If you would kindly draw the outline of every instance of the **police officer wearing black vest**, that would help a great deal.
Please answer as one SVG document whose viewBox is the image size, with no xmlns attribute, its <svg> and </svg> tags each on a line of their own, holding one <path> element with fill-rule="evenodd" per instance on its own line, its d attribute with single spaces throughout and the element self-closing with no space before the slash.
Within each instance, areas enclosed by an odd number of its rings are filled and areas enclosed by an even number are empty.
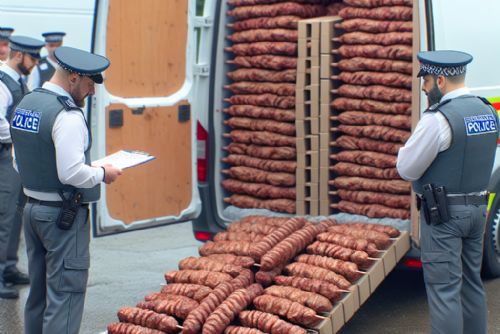
<svg viewBox="0 0 500 334">
<path fill-rule="evenodd" d="M 20 36 L 12 36 L 10 40 L 10 51 L 8 61 L 0 67 L 0 298 L 18 298 L 18 293 L 16 289 L 6 284 L 29 284 L 28 276 L 17 269 L 17 256 L 21 227 L 22 216 L 21 209 L 17 210 L 16 206 L 21 194 L 21 183 L 18 173 L 14 170 L 12 162 L 12 144 L 9 126 L 9 120 L 14 109 L 28 90 L 21 75 L 27 75 L 36 64 L 40 56 L 39 52 L 44 42 L 32 38 Z"/>
<path fill-rule="evenodd" d="M 421 67 L 418 77 L 423 77 L 423 91 L 427 94 L 430 106 L 424 113 L 408 141 L 398 154 L 397 167 L 401 177 L 412 182 L 420 209 L 421 257 L 427 293 L 432 330 L 433 334 L 466 333 L 487 334 L 487 309 L 484 290 L 480 275 L 487 204 L 486 190 L 492 170 L 498 138 L 498 117 L 494 108 L 483 98 L 472 95 L 465 85 L 466 65 L 472 61 L 472 55 L 457 51 L 430 51 L 417 54 Z"/>
<path fill-rule="evenodd" d="M 86 97 L 95 93 L 94 85 L 103 83 L 102 72 L 111 64 L 105 57 L 70 47 L 60 47 L 53 52 L 59 66 L 51 80 L 24 97 L 13 114 L 11 128 L 17 166 L 28 201 L 24 208 L 23 220 L 28 254 L 28 263 L 31 286 L 25 309 L 25 334 L 47 333 L 70 334 L 78 333 L 82 318 L 90 262 L 89 255 L 90 225 L 88 221 L 89 203 L 97 201 L 100 196 L 100 182 L 111 183 L 121 174 L 120 170 L 109 165 L 102 167 L 90 166 L 91 135 L 82 109 Z"/>
<path fill-rule="evenodd" d="M 55 72 L 55 68 L 58 66 L 53 54 L 55 49 L 63 45 L 63 37 L 67 34 L 63 32 L 47 32 L 42 34 L 45 40 L 45 47 L 47 51 L 48 55 L 44 57 L 40 60 L 38 64 L 33 70 L 29 78 L 28 83 L 28 87 L 32 90 L 41 87 L 45 82 L 50 80 L 52 76 Z"/>
</svg>

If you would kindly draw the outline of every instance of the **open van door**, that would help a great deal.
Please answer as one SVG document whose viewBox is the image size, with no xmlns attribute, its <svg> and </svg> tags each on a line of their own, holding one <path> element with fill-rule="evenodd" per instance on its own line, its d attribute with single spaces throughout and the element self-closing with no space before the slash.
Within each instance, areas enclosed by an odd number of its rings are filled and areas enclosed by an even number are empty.
<svg viewBox="0 0 500 334">
<path fill-rule="evenodd" d="M 197 80 L 196 47 L 196 34 L 195 1 L 177 0 L 150 0 L 143 2 L 128 0 L 96 0 L 92 50 L 109 58 L 112 64 L 105 73 L 104 85 L 96 85 L 96 93 L 91 102 L 89 117 L 93 135 L 92 155 L 94 159 L 103 157 L 122 149 L 144 151 L 157 157 L 152 162 L 125 170 L 124 175 L 111 185 L 102 185 L 101 200 L 94 205 L 92 218 L 95 236 L 193 219 L 198 216 L 201 209 L 196 180 L 196 116 L 194 112 L 202 101 L 193 99 L 193 92 L 204 80 Z"/>
</svg>

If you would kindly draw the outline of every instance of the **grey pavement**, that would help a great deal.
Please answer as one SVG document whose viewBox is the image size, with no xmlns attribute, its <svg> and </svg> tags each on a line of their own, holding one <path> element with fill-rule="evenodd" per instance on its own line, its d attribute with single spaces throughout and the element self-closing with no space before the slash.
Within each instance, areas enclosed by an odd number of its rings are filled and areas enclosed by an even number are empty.
<svg viewBox="0 0 500 334">
<path fill-rule="evenodd" d="M 105 330 L 107 324 L 117 320 L 116 313 L 120 307 L 134 305 L 150 292 L 158 291 L 164 280 L 163 275 L 165 271 L 176 269 L 180 259 L 192 255 L 197 255 L 197 248 L 202 244 L 194 239 L 190 222 L 131 232 L 91 240 L 91 254 L 92 258 L 89 283 L 81 334 L 96 334 Z M 370 334 L 429 333 L 429 327 L 425 291 L 421 273 L 400 270 L 391 274 L 342 330 L 341 334 Z M 28 290 L 26 286 L 20 289 L 20 300 L 0 300 L 0 334 L 23 334 L 23 310 Z M 489 320 L 489 333 L 500 334 L 500 279 L 485 282 L 488 296 Z M 20 249 L 21 263 L 19 268 L 26 269 L 26 257 L 24 248 Z"/>
</svg>

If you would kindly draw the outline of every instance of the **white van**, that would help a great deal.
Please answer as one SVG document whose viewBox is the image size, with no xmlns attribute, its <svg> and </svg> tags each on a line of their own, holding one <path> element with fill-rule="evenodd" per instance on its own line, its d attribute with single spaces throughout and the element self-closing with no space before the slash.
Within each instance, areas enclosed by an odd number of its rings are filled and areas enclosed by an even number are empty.
<svg viewBox="0 0 500 334">
<path fill-rule="evenodd" d="M 152 0 L 145 2 L 126 0 L 44 1 L 44 6 L 33 0 L 15 0 L 9 6 L 0 1 L 0 26 L 15 26 L 18 32 L 35 37 L 44 30 L 62 30 L 68 32 L 67 45 L 85 48 L 85 36 L 80 37 L 77 44 L 71 39 L 78 34 L 90 34 L 91 49 L 110 58 L 113 65 L 105 72 L 106 82 L 98 87 L 96 94 L 90 101 L 89 121 L 93 132 L 93 159 L 99 158 L 121 149 L 143 150 L 156 156 L 156 161 L 126 171 L 126 176 L 111 185 L 103 186 L 102 198 L 94 207 L 92 218 L 95 236 L 127 231 L 194 219 L 193 228 L 196 237 L 201 240 L 208 240 L 231 221 L 251 212 L 273 213 L 262 210 L 244 210 L 225 205 L 223 198 L 227 195 L 221 185 L 223 146 L 227 145 L 222 136 L 226 73 L 230 70 L 225 61 L 229 55 L 222 50 L 227 44 L 226 12 L 228 8 L 225 0 Z M 500 46 L 497 42 L 500 30 L 496 15 L 500 10 L 500 2 L 496 0 L 413 0 L 420 13 L 420 50 L 457 49 L 471 53 L 475 60 L 468 66 L 467 84 L 474 93 L 486 97 L 500 110 L 500 67 L 497 63 Z M 494 195 L 500 187 L 500 161 L 497 161 L 489 189 L 492 193 L 485 242 L 484 272 L 492 276 L 500 276 L 500 198 Z M 41 27 L 36 33 L 24 29 L 35 29 L 25 22 L 39 8 L 46 17 L 53 17 L 55 23 L 61 17 L 71 18 L 64 25 Z M 56 6 L 75 6 L 74 15 L 59 15 L 63 11 Z M 408 264 L 419 264 L 410 258 L 419 258 L 418 248 L 410 250 Z M 421 94 L 421 112 L 426 108 L 426 98 Z M 76 13 L 89 13 L 84 21 Z M 401 229 L 412 230 L 408 221 Z M 13 15 L 16 9 L 21 12 L 16 20 Z"/>
</svg>

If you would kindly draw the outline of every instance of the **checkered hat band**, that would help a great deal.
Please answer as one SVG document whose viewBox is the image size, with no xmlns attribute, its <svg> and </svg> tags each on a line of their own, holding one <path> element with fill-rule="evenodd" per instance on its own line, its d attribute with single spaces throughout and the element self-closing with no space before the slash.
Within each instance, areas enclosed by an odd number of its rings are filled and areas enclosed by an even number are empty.
<svg viewBox="0 0 500 334">
<path fill-rule="evenodd" d="M 10 35 L 11 37 L 11 32 L 4 31 L 0 31 L 0 39 L 9 39 Z"/>
<path fill-rule="evenodd" d="M 75 73 L 82 76 L 90 76 L 97 75 L 101 73 L 100 71 L 96 72 L 91 72 L 83 73 L 76 70 L 72 68 L 70 68 L 64 64 L 58 61 L 57 62 L 61 68 L 62 68 L 70 72 Z"/>
<path fill-rule="evenodd" d="M 464 65 L 460 66 L 448 67 L 444 67 L 435 65 L 427 64 L 421 64 L 421 70 L 429 74 L 437 76 L 444 76 L 446 77 L 451 76 L 455 76 L 463 74 L 466 72 L 466 66 Z"/>
<path fill-rule="evenodd" d="M 39 53 L 40 51 L 40 49 L 27 48 L 17 45 L 13 45 L 15 44 L 10 43 L 10 46 L 11 50 L 16 51 L 17 51 L 25 53 Z"/>
<path fill-rule="evenodd" d="M 54 42 L 61 42 L 63 39 L 63 37 L 59 36 L 56 36 L 52 37 L 47 37 L 46 36 L 45 41 L 49 43 Z"/>
</svg>

